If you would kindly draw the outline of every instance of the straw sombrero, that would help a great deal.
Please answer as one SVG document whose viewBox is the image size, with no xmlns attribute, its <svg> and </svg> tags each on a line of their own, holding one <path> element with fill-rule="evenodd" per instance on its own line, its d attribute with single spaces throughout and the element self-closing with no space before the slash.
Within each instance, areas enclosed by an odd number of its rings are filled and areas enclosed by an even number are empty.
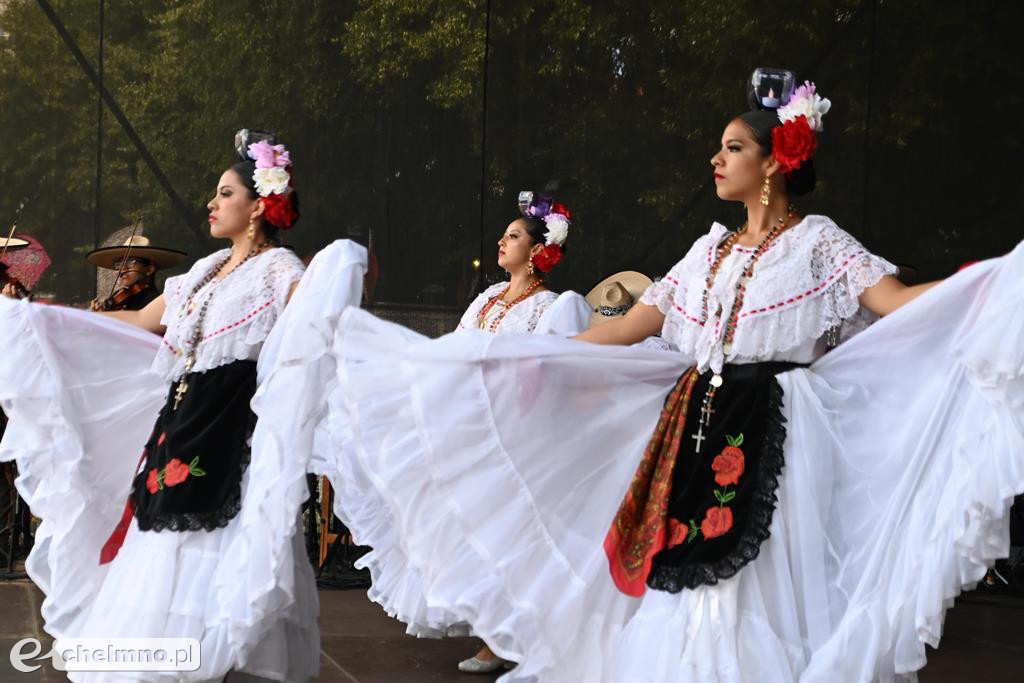
<svg viewBox="0 0 1024 683">
<path fill-rule="evenodd" d="M 15 238 L 0 237 L 0 251 L 10 252 L 22 249 L 29 246 L 31 244 L 26 240 L 14 237 Z"/>
<path fill-rule="evenodd" d="M 641 296 L 652 283 L 650 278 L 636 271 L 622 271 L 608 277 L 596 285 L 585 297 L 592 310 L 591 326 L 603 323 L 624 315 L 639 300 Z"/>
<path fill-rule="evenodd" d="M 147 237 L 137 235 L 127 239 L 123 245 L 99 248 L 90 252 L 85 256 L 88 262 L 98 267 L 115 270 L 118 268 L 117 264 L 129 254 L 129 246 L 131 257 L 142 259 L 152 262 L 158 270 L 174 267 L 183 261 L 187 254 L 177 250 L 151 246 Z"/>
</svg>

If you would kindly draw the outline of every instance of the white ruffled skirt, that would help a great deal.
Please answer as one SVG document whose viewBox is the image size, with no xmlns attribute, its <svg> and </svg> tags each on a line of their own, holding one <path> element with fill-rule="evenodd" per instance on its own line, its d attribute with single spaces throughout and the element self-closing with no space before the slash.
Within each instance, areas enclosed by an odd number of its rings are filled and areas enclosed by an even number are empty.
<svg viewBox="0 0 1024 683">
<path fill-rule="evenodd" d="M 339 491 L 337 511 L 361 541 L 375 547 L 366 560 L 376 583 L 370 595 L 417 634 L 434 635 L 463 620 L 498 653 L 520 663 L 502 681 L 637 683 L 887 681 L 907 679 L 925 663 L 925 644 L 938 645 L 945 611 L 962 588 L 974 586 L 991 562 L 1008 552 L 1008 507 L 1024 486 L 1024 249 L 1023 245 L 1009 256 L 971 267 L 870 328 L 808 368 L 780 375 L 787 421 L 786 460 L 769 537 L 757 558 L 730 580 L 677 594 L 649 591 L 639 599 L 618 593 L 611 581 L 602 543 L 657 420 L 664 398 L 686 366 L 678 355 L 642 349 L 603 347 L 549 337 L 496 336 L 466 332 L 432 341 L 355 309 L 345 312 L 333 341 L 337 372 L 326 388 L 330 410 L 321 428 L 318 450 Z"/>
<path fill-rule="evenodd" d="M 323 372 L 323 358 L 310 354 L 310 346 L 331 338 L 341 309 L 359 301 L 366 250 L 349 242 L 336 242 L 315 258 L 288 308 L 266 342 L 259 361 L 259 387 L 251 405 L 259 417 L 253 437 L 251 462 L 243 480 L 243 508 L 225 527 L 209 532 L 140 532 L 134 521 L 115 560 L 100 567 L 99 550 L 119 521 L 139 457 L 166 394 L 166 384 L 148 371 L 160 338 L 91 313 L 0 299 L 0 403 L 11 420 L 0 449 L 0 459 L 18 461 L 18 490 L 42 521 L 25 568 L 46 596 L 41 609 L 46 631 L 55 637 L 191 637 L 200 640 L 201 664 L 199 671 L 167 673 L 74 673 L 73 681 L 221 681 L 230 670 L 272 681 L 303 682 L 315 676 L 320 665 L 316 586 L 302 541 L 298 510 L 308 494 L 305 481 L 315 427 L 323 412 L 320 398 L 293 395 Z"/>
</svg>

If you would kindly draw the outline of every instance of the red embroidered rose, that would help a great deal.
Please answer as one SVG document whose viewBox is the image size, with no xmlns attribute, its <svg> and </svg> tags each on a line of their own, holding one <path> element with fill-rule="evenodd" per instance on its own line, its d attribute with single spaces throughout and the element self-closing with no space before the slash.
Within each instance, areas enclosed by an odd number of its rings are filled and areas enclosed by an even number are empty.
<svg viewBox="0 0 1024 683">
<path fill-rule="evenodd" d="M 701 531 L 706 540 L 723 535 L 731 529 L 733 522 L 733 516 L 730 508 L 723 506 L 721 507 L 712 507 L 708 509 L 705 517 L 701 523 Z"/>
<path fill-rule="evenodd" d="M 687 538 L 690 529 L 689 524 L 681 522 L 673 518 L 668 518 L 668 539 L 666 547 L 671 548 L 684 542 Z"/>
<path fill-rule="evenodd" d="M 714 479 L 719 486 L 736 485 L 744 472 L 745 464 L 745 457 L 743 452 L 740 448 L 733 446 L 726 446 L 720 454 L 715 457 L 712 463 L 712 470 L 716 473 Z"/>
<path fill-rule="evenodd" d="M 155 494 L 158 490 L 160 485 L 158 472 L 155 468 L 150 470 L 147 479 L 146 485 L 147 489 L 151 494 Z"/>
<path fill-rule="evenodd" d="M 556 244 L 551 244 L 546 246 L 541 252 L 532 259 L 535 267 L 544 273 L 551 272 L 549 271 L 563 259 L 563 251 L 562 247 Z"/>
<path fill-rule="evenodd" d="M 272 225 L 278 228 L 286 230 L 291 228 L 294 223 L 298 220 L 299 216 L 298 210 L 293 199 L 293 195 L 284 195 L 273 194 L 261 198 L 264 204 L 264 215 L 267 221 Z"/>
<path fill-rule="evenodd" d="M 816 138 L 805 116 L 801 115 L 772 129 L 772 156 L 779 162 L 784 173 L 790 173 L 812 156 L 816 148 Z"/>
<path fill-rule="evenodd" d="M 162 432 L 159 437 L 158 440 L 158 444 L 156 445 L 161 446 L 166 440 L 166 432 Z"/>
<path fill-rule="evenodd" d="M 571 221 L 573 215 L 571 211 L 564 205 L 560 203 L 556 202 L 552 204 L 550 211 L 552 213 L 557 213 L 563 215 L 567 220 Z"/>
<path fill-rule="evenodd" d="M 171 487 L 181 483 L 187 479 L 189 475 L 189 466 L 178 459 L 174 458 L 169 461 L 165 467 L 164 482 L 166 486 Z"/>
</svg>

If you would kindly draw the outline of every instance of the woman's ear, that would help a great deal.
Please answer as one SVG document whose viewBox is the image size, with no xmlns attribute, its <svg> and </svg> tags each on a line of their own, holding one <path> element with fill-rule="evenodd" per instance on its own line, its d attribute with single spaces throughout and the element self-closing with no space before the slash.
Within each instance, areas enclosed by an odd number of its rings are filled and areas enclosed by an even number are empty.
<svg viewBox="0 0 1024 683">
<path fill-rule="evenodd" d="M 251 214 L 251 219 L 255 220 L 263 216 L 265 211 L 265 205 L 262 198 L 257 200 L 253 210 Z"/>
<path fill-rule="evenodd" d="M 531 247 L 530 254 L 530 258 L 534 257 L 538 255 L 545 249 L 546 245 L 542 243 L 536 243 Z"/>
<path fill-rule="evenodd" d="M 781 165 L 778 161 L 774 156 L 769 156 L 768 161 L 765 167 L 765 175 L 770 178 L 780 171 Z"/>
</svg>

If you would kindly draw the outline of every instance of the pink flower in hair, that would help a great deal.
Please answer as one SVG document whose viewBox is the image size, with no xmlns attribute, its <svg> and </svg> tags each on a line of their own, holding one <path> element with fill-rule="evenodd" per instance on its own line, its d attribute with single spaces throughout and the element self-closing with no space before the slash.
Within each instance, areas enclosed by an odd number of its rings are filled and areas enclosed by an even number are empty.
<svg viewBox="0 0 1024 683">
<path fill-rule="evenodd" d="M 265 139 L 258 142 L 251 144 L 248 149 L 248 154 L 255 162 L 256 168 L 287 168 L 290 164 L 290 156 L 284 145 L 270 145 Z"/>
</svg>

